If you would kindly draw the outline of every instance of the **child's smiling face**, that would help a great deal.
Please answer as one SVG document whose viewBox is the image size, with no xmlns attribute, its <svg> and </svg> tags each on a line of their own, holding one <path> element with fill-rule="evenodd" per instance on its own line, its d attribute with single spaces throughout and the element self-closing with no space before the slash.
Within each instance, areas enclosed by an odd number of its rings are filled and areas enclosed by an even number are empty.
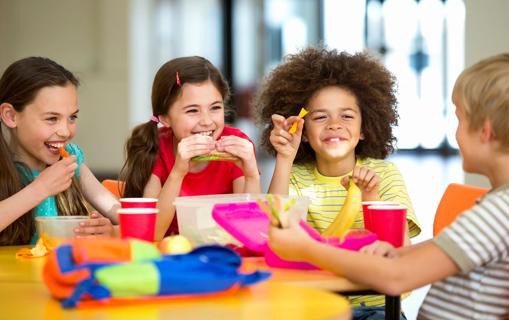
<svg viewBox="0 0 509 320">
<path fill-rule="evenodd" d="M 355 96 L 349 91 L 337 86 L 330 86 L 322 89 L 315 94 L 310 100 L 307 106 L 309 113 L 305 119 L 305 136 L 316 154 L 317 162 L 331 163 L 344 160 L 355 160 L 355 148 L 362 137 L 361 128 L 361 112 Z"/>
<path fill-rule="evenodd" d="M 76 132 L 76 122 L 78 111 L 78 104 L 76 87 L 70 84 L 66 86 L 55 86 L 42 88 L 37 94 L 34 100 L 25 107 L 22 112 L 15 112 L 13 126 L 11 132 L 14 138 L 12 145 L 16 160 L 21 161 L 34 170 L 42 170 L 48 165 L 55 163 L 60 157 L 58 148 L 67 144 L 74 136 Z"/>
<path fill-rule="evenodd" d="M 162 120 L 172 129 L 176 143 L 180 142 L 182 139 L 194 134 L 198 134 L 210 136 L 215 140 L 219 137 L 224 128 L 224 102 L 221 94 L 210 80 L 202 83 L 183 83 L 181 94 L 171 106 L 168 114 L 161 116 Z"/>
</svg>

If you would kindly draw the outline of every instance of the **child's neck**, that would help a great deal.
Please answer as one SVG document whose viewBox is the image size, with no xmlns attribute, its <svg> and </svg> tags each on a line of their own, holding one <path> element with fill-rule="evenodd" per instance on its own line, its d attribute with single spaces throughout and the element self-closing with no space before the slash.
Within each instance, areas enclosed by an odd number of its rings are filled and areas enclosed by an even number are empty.
<svg viewBox="0 0 509 320">
<path fill-rule="evenodd" d="M 43 162 L 39 161 L 28 154 L 22 146 L 18 143 L 16 139 L 12 138 L 10 142 L 9 147 L 13 155 L 13 160 L 21 163 L 29 169 L 32 170 L 41 171 L 45 169 L 47 165 Z"/>
<path fill-rule="evenodd" d="M 489 166 L 487 165 L 486 173 L 481 173 L 487 176 L 493 189 L 495 189 L 501 186 L 505 185 L 509 183 L 509 153 L 500 153 L 495 156 L 491 157 L 491 162 Z"/>
<path fill-rule="evenodd" d="M 333 177 L 338 177 L 343 176 L 352 171 L 356 163 L 355 155 L 354 155 L 334 161 L 323 159 L 317 158 L 317 168 L 319 173 L 324 176 Z"/>
</svg>

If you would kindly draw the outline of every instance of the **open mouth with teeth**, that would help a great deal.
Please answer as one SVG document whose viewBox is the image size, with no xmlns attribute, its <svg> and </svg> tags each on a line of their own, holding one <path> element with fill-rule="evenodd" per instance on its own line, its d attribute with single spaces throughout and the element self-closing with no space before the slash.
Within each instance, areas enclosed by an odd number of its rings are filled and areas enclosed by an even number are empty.
<svg viewBox="0 0 509 320">
<path fill-rule="evenodd" d="M 198 134 L 200 135 L 213 137 L 214 131 L 215 130 L 211 130 L 207 131 L 203 131 L 197 132 L 193 132 L 193 134 Z"/>
<path fill-rule="evenodd" d="M 339 137 L 332 137 L 324 139 L 324 142 L 329 143 L 338 143 L 346 140 L 346 139 Z"/>
<path fill-rule="evenodd" d="M 51 153 L 55 154 L 59 154 L 59 149 L 64 147 L 66 145 L 63 143 L 45 143 L 45 145 L 49 150 Z"/>
</svg>

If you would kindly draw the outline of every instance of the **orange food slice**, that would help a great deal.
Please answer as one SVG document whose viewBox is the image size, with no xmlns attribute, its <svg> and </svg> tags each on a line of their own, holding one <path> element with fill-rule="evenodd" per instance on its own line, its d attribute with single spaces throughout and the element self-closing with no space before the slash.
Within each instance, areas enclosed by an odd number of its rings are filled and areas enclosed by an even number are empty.
<svg viewBox="0 0 509 320">
<path fill-rule="evenodd" d="M 59 153 L 61 157 L 65 158 L 69 156 L 69 153 L 62 147 L 59 148 Z"/>
<path fill-rule="evenodd" d="M 16 257 L 21 258 L 33 258 L 42 257 L 48 254 L 49 252 L 48 248 L 47 247 L 42 238 L 39 238 L 39 239 L 33 249 L 26 248 L 22 248 L 16 252 Z"/>
</svg>

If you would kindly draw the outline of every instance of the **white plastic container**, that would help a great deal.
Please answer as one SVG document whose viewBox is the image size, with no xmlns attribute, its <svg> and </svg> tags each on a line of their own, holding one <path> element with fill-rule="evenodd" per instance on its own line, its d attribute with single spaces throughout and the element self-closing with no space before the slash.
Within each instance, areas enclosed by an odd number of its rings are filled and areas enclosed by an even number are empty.
<svg viewBox="0 0 509 320">
<path fill-rule="evenodd" d="M 214 205 L 220 203 L 229 203 L 248 202 L 255 201 L 259 199 L 266 200 L 267 194 L 221 194 L 219 195 L 191 196 L 183 197 L 177 197 L 174 202 L 176 209 L 179 230 L 180 234 L 186 237 L 194 246 L 202 244 L 219 244 L 223 245 L 227 244 L 242 245 L 220 226 L 215 221 L 212 217 L 212 210 Z M 297 215 L 303 219 L 306 219 L 308 210 L 309 202 L 308 198 L 303 198 L 287 196 L 281 196 L 281 200 L 285 203 L 291 198 L 295 198 L 295 203 L 290 210 L 291 214 Z"/>
</svg>

